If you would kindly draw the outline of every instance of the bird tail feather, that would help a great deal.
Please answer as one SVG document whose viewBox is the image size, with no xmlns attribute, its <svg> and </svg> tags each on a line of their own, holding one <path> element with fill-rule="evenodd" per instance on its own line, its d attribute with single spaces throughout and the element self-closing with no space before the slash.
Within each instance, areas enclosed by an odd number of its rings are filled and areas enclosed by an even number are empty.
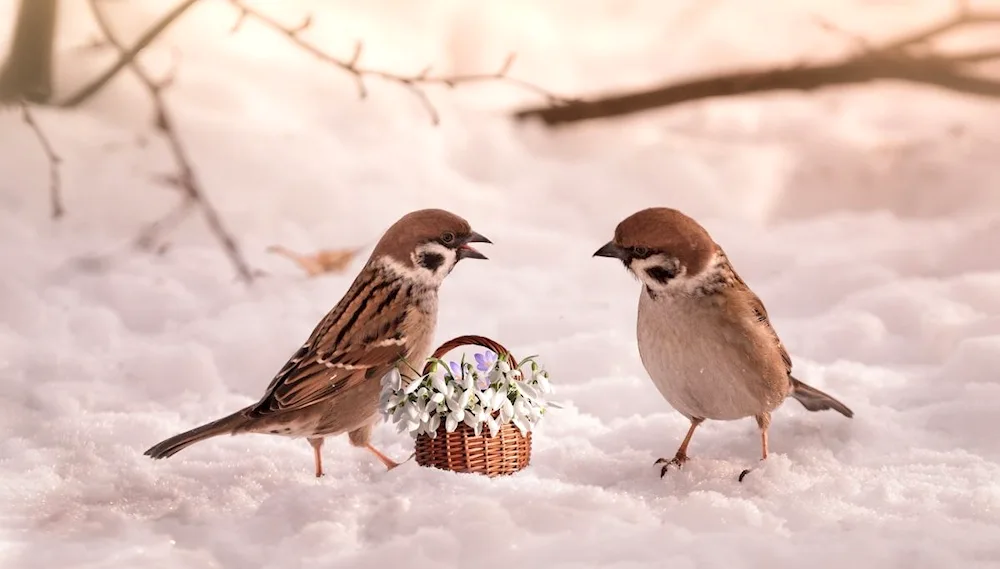
<svg viewBox="0 0 1000 569">
<path fill-rule="evenodd" d="M 794 388 L 790 395 L 803 405 L 808 411 L 820 411 L 832 409 L 849 418 L 853 417 L 853 411 L 834 397 L 802 382 L 794 377 L 790 377 Z"/>
<path fill-rule="evenodd" d="M 179 434 L 164 440 L 145 451 L 144 455 L 157 459 L 167 458 L 195 443 L 214 437 L 226 434 L 233 434 L 239 426 L 243 424 L 246 420 L 239 411 L 230 415 Z"/>
</svg>

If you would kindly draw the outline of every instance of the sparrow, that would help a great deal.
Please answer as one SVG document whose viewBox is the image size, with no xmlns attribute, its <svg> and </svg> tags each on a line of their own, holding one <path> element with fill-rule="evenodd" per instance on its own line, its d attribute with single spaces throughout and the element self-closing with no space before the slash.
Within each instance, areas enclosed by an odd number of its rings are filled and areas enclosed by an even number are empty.
<svg viewBox="0 0 1000 569">
<path fill-rule="evenodd" d="M 763 303 L 736 272 L 723 250 L 699 223 L 676 209 L 659 207 L 640 210 L 619 223 L 611 240 L 592 255 L 617 259 L 643 284 L 638 304 L 637 337 L 640 358 L 647 373 L 668 404 L 690 420 L 690 427 L 673 458 L 656 460 L 662 478 L 670 467 L 681 467 L 688 459 L 687 451 L 695 429 L 706 420 L 728 421 L 754 417 L 759 428 L 762 460 L 768 457 L 768 430 L 774 410 L 790 396 L 810 411 L 834 410 L 849 418 L 854 412 L 838 400 L 792 376 L 792 360 L 770 322 Z M 744 469 L 738 478 L 741 482 L 751 469 Z"/>
<path fill-rule="evenodd" d="M 314 451 L 315 476 L 323 476 L 321 449 L 324 438 L 346 433 L 352 446 L 367 449 L 390 470 L 399 465 L 369 443 L 373 428 L 380 418 L 377 407 L 381 378 L 395 367 L 404 378 L 413 379 L 429 354 L 437 319 L 439 287 L 461 259 L 488 259 L 468 244 L 492 242 L 472 229 L 466 220 L 442 209 L 426 209 L 408 213 L 385 231 L 362 269 L 339 303 L 324 316 L 309 336 L 274 377 L 259 401 L 224 417 L 162 441 L 143 453 L 155 459 L 167 458 L 197 442 L 224 434 L 261 433 L 307 439 Z"/>
</svg>

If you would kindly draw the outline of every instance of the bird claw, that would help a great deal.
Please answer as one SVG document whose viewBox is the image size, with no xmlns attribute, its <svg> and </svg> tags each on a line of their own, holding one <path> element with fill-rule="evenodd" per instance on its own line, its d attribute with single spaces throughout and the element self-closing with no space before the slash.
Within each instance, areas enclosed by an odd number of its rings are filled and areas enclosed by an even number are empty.
<svg viewBox="0 0 1000 569">
<path fill-rule="evenodd" d="M 742 482 L 745 477 L 750 473 L 756 469 L 756 467 L 750 467 L 752 468 L 747 468 L 742 471 L 739 476 L 738 479 L 739 482 Z M 762 458 L 760 462 L 762 463 L 767 459 Z"/>
<path fill-rule="evenodd" d="M 653 465 L 658 465 L 663 464 L 661 471 L 660 477 L 663 478 L 671 466 L 678 468 L 679 470 L 688 459 L 686 455 L 679 454 L 671 459 L 661 458 L 656 461 Z"/>
</svg>

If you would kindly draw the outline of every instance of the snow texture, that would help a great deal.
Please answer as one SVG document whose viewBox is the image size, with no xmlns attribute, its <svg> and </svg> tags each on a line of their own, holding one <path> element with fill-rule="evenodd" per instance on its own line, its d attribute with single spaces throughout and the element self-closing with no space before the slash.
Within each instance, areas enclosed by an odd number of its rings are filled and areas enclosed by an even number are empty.
<svg viewBox="0 0 1000 569">
<path fill-rule="evenodd" d="M 78 111 L 35 111 L 62 157 L 67 216 L 56 224 L 48 219 L 47 166 L 34 138 L 12 109 L 0 113 L 0 562 L 4 569 L 54 568 L 436 567 L 617 568 L 970 568 L 1000 566 L 1000 168 L 1000 108 L 994 102 L 896 84 L 696 103 L 643 116 L 552 131 L 507 121 L 505 110 L 540 99 L 508 85 L 488 84 L 428 92 L 443 117 L 435 129 L 417 99 L 396 85 L 371 80 L 368 100 L 357 100 L 353 78 L 315 61 L 252 21 L 230 36 L 235 10 L 222 0 L 199 3 L 142 60 L 157 75 L 180 53 L 179 76 L 167 96 L 202 180 L 254 265 L 271 273 L 249 289 L 240 284 L 196 215 L 175 231 L 164 255 L 137 253 L 128 244 L 138 228 L 174 204 L 178 193 L 154 180 L 172 167 L 164 145 L 150 127 L 148 98 L 127 73 Z M 463 262 L 442 286 L 438 340 L 475 332 L 503 341 L 518 357 L 539 353 L 563 405 L 539 424 L 531 467 L 513 477 L 493 480 L 420 468 L 412 461 L 391 472 L 340 436 L 324 446 L 327 477 L 315 479 L 307 442 L 263 435 L 216 438 L 159 462 L 141 452 L 166 437 L 249 404 L 348 286 L 362 259 L 342 274 L 308 280 L 288 262 L 264 251 L 273 242 L 297 249 L 368 246 L 401 214 L 420 207 L 443 207 L 461 214 L 496 244 L 481 248 L 491 260 Z M 481 2 L 477 1 L 259 2 L 291 25 L 313 11 L 312 40 L 345 57 L 364 38 L 366 65 L 414 73 L 430 62 L 442 73 L 493 70 L 511 49 L 519 53 L 512 74 L 567 94 L 652 83 L 703 71 L 840 53 L 858 46 L 816 25 L 815 15 L 874 38 L 945 14 L 947 2 L 586 0 Z M 660 398 L 642 369 L 633 337 L 638 285 L 613 261 L 590 258 L 622 217 L 652 204 L 678 207 L 703 222 L 766 304 L 801 378 L 845 401 L 857 414 L 852 420 L 787 403 L 774 415 L 770 459 L 740 484 L 736 474 L 758 461 L 755 422 L 706 423 L 695 436 L 688 466 L 661 479 L 653 460 L 673 453 L 688 424 Z M 95 33 L 83 2 L 63 2 L 58 83 L 64 93 L 105 67 L 112 54 L 77 49 Z M 172 3 L 110 2 L 114 25 L 132 39 Z M 373 442 L 398 460 L 410 455 L 412 440 L 381 424 Z M 0 21 L 10 22 L 15 2 L 2 0 Z"/>
</svg>

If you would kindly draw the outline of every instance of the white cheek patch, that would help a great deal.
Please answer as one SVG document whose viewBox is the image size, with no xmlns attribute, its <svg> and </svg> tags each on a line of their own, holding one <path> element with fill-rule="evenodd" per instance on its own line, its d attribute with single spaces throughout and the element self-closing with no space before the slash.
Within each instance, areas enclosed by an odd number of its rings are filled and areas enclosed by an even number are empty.
<svg viewBox="0 0 1000 569">
<path fill-rule="evenodd" d="M 634 259 L 629 266 L 629 270 L 646 286 L 655 291 L 675 289 L 686 281 L 690 280 L 686 273 L 686 268 L 679 266 L 679 262 L 675 259 L 669 258 L 662 254 L 657 254 L 646 258 L 640 259 Z M 675 277 L 664 283 L 651 278 L 646 271 L 655 267 L 670 267 L 672 271 L 676 273 Z"/>
<path fill-rule="evenodd" d="M 386 258 L 382 260 L 383 265 L 398 276 L 409 281 L 432 287 L 438 287 L 453 268 L 456 262 L 457 256 L 455 251 L 435 242 L 430 242 L 417 247 L 410 255 L 412 266 L 407 266 L 392 259 Z M 432 271 L 420 264 L 419 260 L 423 254 L 432 254 L 442 256 L 443 262 L 436 269 Z"/>
</svg>

